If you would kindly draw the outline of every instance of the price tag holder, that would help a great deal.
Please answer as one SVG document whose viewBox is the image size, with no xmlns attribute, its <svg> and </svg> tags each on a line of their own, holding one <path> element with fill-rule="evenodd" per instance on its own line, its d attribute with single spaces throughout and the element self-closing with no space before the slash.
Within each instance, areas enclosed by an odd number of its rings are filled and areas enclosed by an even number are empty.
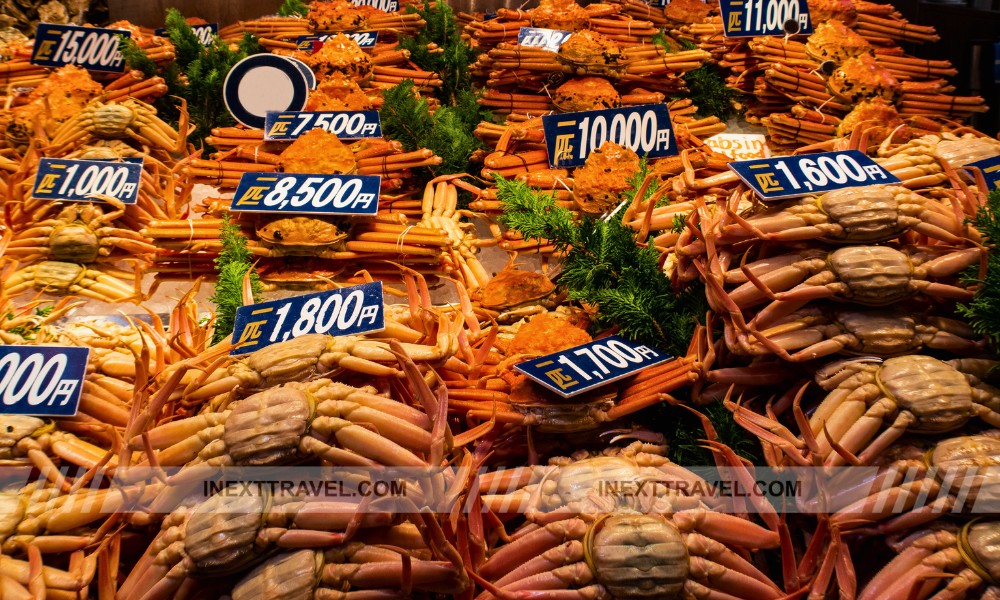
<svg viewBox="0 0 1000 600">
<path fill-rule="evenodd" d="M 103 195 L 115 198 L 126 204 L 135 204 L 138 197 L 142 167 L 142 163 L 102 161 L 74 159 L 41 158 L 35 178 L 32 193 L 33 197 L 43 200 L 86 201 L 101 201 L 94 195 Z"/>
<path fill-rule="evenodd" d="M 268 213 L 292 213 L 330 215 L 372 215 L 377 214 L 381 177 L 364 175 L 284 174 L 280 173 L 243 173 L 229 209 L 233 211 Z"/>
<path fill-rule="evenodd" d="M 368 6 L 386 12 L 397 12 L 399 9 L 399 4 L 398 0 L 352 0 L 352 4 L 355 6 Z"/>
<path fill-rule="evenodd" d="M 901 181 L 859 150 L 850 150 L 825 153 L 733 162 L 728 165 L 762 200 L 778 200 L 812 194 L 819 194 L 839 189 L 878 184 L 897 184 Z"/>
<path fill-rule="evenodd" d="M 720 5 L 724 28 L 724 36 L 732 38 L 765 36 L 808 35 L 814 32 L 806 0 L 721 0 Z"/>
<path fill-rule="evenodd" d="M 987 184 L 988 190 L 983 191 L 987 193 L 991 190 L 1000 190 L 1000 155 L 968 164 L 967 167 L 976 167 L 981 170 Z"/>
<path fill-rule="evenodd" d="M 568 398 L 618 380 L 642 370 L 665 362 L 672 357 L 657 350 L 616 336 L 611 336 L 602 339 L 517 364 L 514 368 L 553 392 Z"/>
<path fill-rule="evenodd" d="M 315 129 L 323 129 L 335 135 L 340 139 L 352 140 L 366 138 L 381 138 L 382 134 L 379 111 L 373 110 L 366 111 L 296 112 L 267 112 L 264 132 L 266 141 L 292 141 L 309 131 Z"/>
<path fill-rule="evenodd" d="M 88 70 L 108 72 L 125 72 L 125 62 L 118 48 L 121 36 L 131 38 L 131 32 L 121 29 L 99 28 L 47 23 L 40 23 L 37 28 L 30 62 L 36 65 L 56 68 L 71 64 Z"/>
<path fill-rule="evenodd" d="M 314 52 L 318 50 L 326 40 L 337 34 L 323 34 L 325 35 L 307 36 L 299 36 L 296 40 L 297 50 L 307 52 Z M 375 47 L 378 37 L 378 31 L 363 31 L 359 32 L 343 33 L 355 41 L 361 49 L 370 49 Z"/>
<path fill-rule="evenodd" d="M 382 282 L 377 281 L 356 286 L 298 296 L 237 308 L 233 337 L 238 346 L 229 354 L 238 355 L 249 353 L 269 345 L 313 333 L 328 334 L 334 336 L 352 335 L 383 330 L 385 326 Z"/>
<path fill-rule="evenodd" d="M 211 46 L 214 42 L 214 36 L 218 34 L 218 24 L 214 23 L 192 25 L 191 27 L 201 43 L 206 46 Z M 159 28 L 154 31 L 155 36 L 168 36 L 168 32 L 166 28 Z"/>
<path fill-rule="evenodd" d="M 704 140 L 705 144 L 717 152 L 735 160 L 746 160 L 760 158 L 767 158 L 771 156 L 770 151 L 766 143 L 766 137 L 762 134 L 731 134 L 721 133 L 710 137 Z"/>
<path fill-rule="evenodd" d="M 667 106 L 663 103 L 628 107 L 577 112 L 543 116 L 542 121 L 550 168 L 582 166 L 590 153 L 608 140 L 632 149 L 641 157 L 656 158 L 678 154 L 675 143 Z"/>
<path fill-rule="evenodd" d="M 518 44 L 522 46 L 545 49 L 553 52 L 557 52 L 563 43 L 572 35 L 572 31 L 557 30 L 541 28 L 527 27 L 521 27 L 518 36 Z"/>
<path fill-rule="evenodd" d="M 33 416 L 72 417 L 77 413 L 91 348 L 82 347 L 3 345 L 0 349 L 0 414 Z"/>
</svg>

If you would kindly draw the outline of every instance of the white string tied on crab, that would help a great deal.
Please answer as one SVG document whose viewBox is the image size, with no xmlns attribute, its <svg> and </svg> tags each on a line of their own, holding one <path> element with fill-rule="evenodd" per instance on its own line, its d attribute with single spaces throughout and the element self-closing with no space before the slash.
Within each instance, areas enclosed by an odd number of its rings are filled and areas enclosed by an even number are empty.
<svg viewBox="0 0 1000 600">
<path fill-rule="evenodd" d="M 411 224 L 409 225 L 397 236 L 396 245 L 397 252 L 400 254 L 404 254 L 405 239 L 406 235 L 416 226 Z"/>
</svg>

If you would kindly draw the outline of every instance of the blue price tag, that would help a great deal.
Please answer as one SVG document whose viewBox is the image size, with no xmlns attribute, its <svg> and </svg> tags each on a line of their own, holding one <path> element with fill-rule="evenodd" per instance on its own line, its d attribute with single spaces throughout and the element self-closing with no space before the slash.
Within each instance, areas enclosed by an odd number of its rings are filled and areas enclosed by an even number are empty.
<svg viewBox="0 0 1000 600">
<path fill-rule="evenodd" d="M 518 36 L 518 44 L 522 46 L 540 48 L 554 52 L 557 52 L 563 43 L 572 35 L 572 31 L 557 30 L 541 28 L 527 27 L 521 27 Z"/>
<path fill-rule="evenodd" d="M 720 5 L 724 28 L 724 36 L 729 37 L 753 37 L 762 36 L 807 35 L 813 32 L 809 9 L 806 0 L 721 0 Z"/>
<path fill-rule="evenodd" d="M 399 10 L 399 4 L 398 0 L 352 0 L 352 4 L 355 6 L 369 6 L 385 12 L 395 12 Z"/>
<path fill-rule="evenodd" d="M 373 215 L 377 213 L 381 176 L 272 173 L 243 173 L 231 203 L 230 211 L 274 213 L 291 213 L 337 215 Z"/>
<path fill-rule="evenodd" d="M 337 34 L 323 34 L 325 35 L 305 36 L 299 36 L 296 40 L 297 50 L 305 52 L 313 52 L 318 49 L 317 44 L 320 46 L 328 39 Z M 378 31 L 363 31 L 357 32 L 343 33 L 357 43 L 360 48 L 365 49 L 375 48 L 378 37 Z"/>
<path fill-rule="evenodd" d="M 14 415 L 70 417 L 76 415 L 82 390 L 82 383 L 85 377 L 90 348 L 82 347 L 4 345 L 0 347 L 0 414 Z"/>
<path fill-rule="evenodd" d="M 675 144 L 667 106 L 663 103 L 619 108 L 595 110 L 543 116 L 542 122 L 550 166 L 554 168 L 582 166 L 590 153 L 608 140 L 629 148 L 642 157 L 655 158 L 676 155 L 678 151 Z"/>
<path fill-rule="evenodd" d="M 483 15 L 483 21 L 488 21 L 496 19 L 498 17 L 497 13 L 495 11 L 491 12 L 488 12 Z"/>
<path fill-rule="evenodd" d="M 201 43 L 206 46 L 211 46 L 214 42 L 214 36 L 218 34 L 218 24 L 214 23 L 192 25 L 191 27 Z M 155 36 L 168 36 L 167 28 L 159 28 L 154 31 Z"/>
<path fill-rule="evenodd" d="M 40 23 L 37 28 L 30 62 L 36 65 L 56 68 L 71 64 L 89 70 L 111 72 L 125 72 L 125 62 L 118 49 L 120 36 L 131 37 L 131 32 L 126 30 Z"/>
<path fill-rule="evenodd" d="M 291 141 L 313 129 L 324 129 L 342 139 L 381 138 L 382 134 L 379 111 L 373 110 L 366 111 L 298 112 L 267 112 L 265 124 L 265 141 Z"/>
<path fill-rule="evenodd" d="M 102 195 L 113 197 L 126 204 L 135 204 L 138 197 L 142 167 L 142 163 L 102 161 L 73 159 L 41 158 L 35 178 L 32 194 L 35 198 L 45 200 L 90 201 L 100 200 L 94 196 Z"/>
<path fill-rule="evenodd" d="M 855 150 L 730 162 L 729 167 L 764 200 L 777 200 L 811 194 L 818 194 L 840 189 L 877 184 L 897 184 L 901 181 L 862 152 Z"/>
<path fill-rule="evenodd" d="M 987 184 L 988 190 L 984 190 L 987 194 L 989 190 L 1000 190 L 1000 155 L 968 164 L 967 167 L 976 167 L 981 170 Z"/>
<path fill-rule="evenodd" d="M 660 364 L 674 358 L 655 349 L 615 336 L 602 339 L 517 364 L 514 368 L 543 386 L 564 397 L 571 397 L 628 376 L 646 368 Z"/>
<path fill-rule="evenodd" d="M 276 343 L 313 333 L 328 334 L 334 336 L 352 335 L 383 330 L 385 326 L 382 282 L 377 281 L 356 286 L 298 296 L 237 308 L 233 337 L 237 345 L 230 355 L 245 354 Z"/>
</svg>

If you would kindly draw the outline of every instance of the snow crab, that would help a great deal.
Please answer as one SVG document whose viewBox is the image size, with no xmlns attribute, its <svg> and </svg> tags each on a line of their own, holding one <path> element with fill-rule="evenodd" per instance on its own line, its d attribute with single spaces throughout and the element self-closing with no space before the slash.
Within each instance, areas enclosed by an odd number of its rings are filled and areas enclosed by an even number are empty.
<svg viewBox="0 0 1000 600">
<path fill-rule="evenodd" d="M 373 69 L 372 58 L 360 49 L 356 41 L 343 34 L 337 34 L 324 41 L 321 48 L 315 52 L 303 55 L 301 59 L 312 68 L 320 82 L 337 73 L 345 76 L 357 83 L 362 83 L 370 77 Z M 332 3 L 343 6 L 352 6 L 345 2 L 336 2 Z M 352 7 L 354 11 L 365 7 Z"/>
<path fill-rule="evenodd" d="M 68 153 L 83 145 L 102 138 L 114 138 L 129 139 L 142 145 L 174 154 L 179 154 L 185 151 L 188 128 L 188 118 L 185 106 L 182 102 L 179 132 L 158 117 L 154 106 L 130 97 L 122 101 L 103 102 L 99 100 L 93 100 L 60 127 L 53 136 L 46 150 L 57 155 Z"/>
<path fill-rule="evenodd" d="M 390 30 L 409 35 L 413 35 L 426 24 L 417 12 L 401 12 L 387 13 L 369 6 L 358 6 L 344 0 L 335 0 L 331 2 L 321 1 L 309 2 L 309 12 L 306 17 L 310 30 L 314 33 L 335 33 L 368 30 L 377 31 Z"/>
<path fill-rule="evenodd" d="M 3 282 L 4 294 L 13 295 L 35 288 L 40 291 L 52 293 L 77 295 L 112 303 L 127 302 L 140 302 L 144 297 L 141 288 L 141 270 L 137 269 L 133 274 L 104 267 L 103 272 L 80 264 L 60 261 L 45 260 L 18 270 Z M 134 288 L 130 288 L 121 281 L 133 278 L 135 282 Z"/>
<path fill-rule="evenodd" d="M 483 287 L 470 294 L 474 310 L 487 316 L 502 324 L 511 322 L 535 314 L 539 314 L 555 308 L 561 301 L 562 295 L 558 294 L 555 285 L 549 277 L 535 271 L 527 271 L 516 268 L 516 253 L 512 253 L 506 266 Z"/>
</svg>

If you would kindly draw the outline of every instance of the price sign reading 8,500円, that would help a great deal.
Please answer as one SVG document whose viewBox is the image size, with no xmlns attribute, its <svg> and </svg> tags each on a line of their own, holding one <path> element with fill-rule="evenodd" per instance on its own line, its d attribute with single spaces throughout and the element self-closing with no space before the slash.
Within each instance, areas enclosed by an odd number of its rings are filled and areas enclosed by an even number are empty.
<svg viewBox="0 0 1000 600">
<path fill-rule="evenodd" d="M 780 35 L 811 34 L 813 30 L 806 0 L 720 0 L 725 37 L 750 37 Z"/>
<path fill-rule="evenodd" d="M 672 357 L 652 348 L 615 336 L 605 338 L 517 364 L 514 368 L 543 386 L 564 397 L 570 397 L 631 375 L 643 369 L 663 363 Z"/>
<path fill-rule="evenodd" d="M 590 153 L 608 141 L 627 147 L 642 157 L 656 158 L 678 154 L 674 141 L 669 114 L 666 105 L 661 103 L 620 108 L 595 110 L 543 116 L 542 120 L 550 167 L 554 168 L 569 167 L 583 165 Z"/>
<path fill-rule="evenodd" d="M 763 200 L 776 200 L 813 194 L 819 194 L 839 189 L 877 184 L 899 184 L 900 180 L 859 150 L 845 151 L 730 162 L 728 166 Z"/>
<path fill-rule="evenodd" d="M 258 173 L 243 173 L 229 208 L 233 211 L 278 213 L 283 212 L 309 214 L 372 215 L 377 213 L 381 176 L 352 175 Z"/>
<path fill-rule="evenodd" d="M 85 377 L 90 349 L 82 347 L 38 346 L 0 346 L 0 414 L 15 415 L 70 417 L 76 415 L 82 390 L 82 383 Z"/>
<path fill-rule="evenodd" d="M 355 286 L 298 296 L 237 308 L 233 337 L 235 347 L 230 354 L 237 355 L 252 352 L 272 344 L 290 340 L 306 334 L 317 333 L 335 336 L 350 335 L 383 330 L 385 326 L 382 282 L 374 282 Z"/>
</svg>

